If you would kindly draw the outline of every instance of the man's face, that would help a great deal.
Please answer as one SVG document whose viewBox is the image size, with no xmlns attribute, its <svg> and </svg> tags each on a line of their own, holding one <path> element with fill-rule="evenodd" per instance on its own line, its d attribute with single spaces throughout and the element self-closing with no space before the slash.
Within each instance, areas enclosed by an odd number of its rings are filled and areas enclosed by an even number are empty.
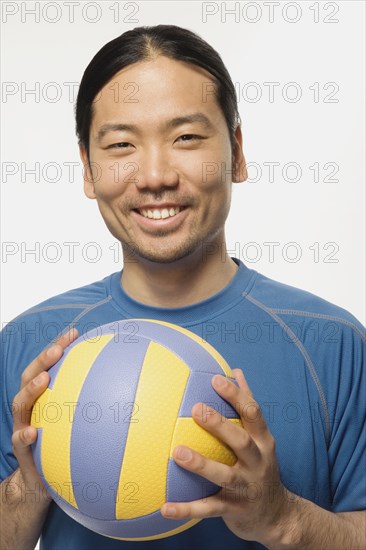
<svg viewBox="0 0 366 550">
<path fill-rule="evenodd" d="M 213 92 L 213 82 L 208 73 L 193 65 L 159 56 L 155 60 L 132 64 L 116 74 L 98 95 L 94 103 L 94 114 L 90 130 L 90 160 L 94 177 L 85 178 L 85 191 L 88 197 L 97 199 L 98 205 L 105 222 L 112 234 L 121 242 L 125 250 L 132 249 L 137 256 L 155 262 L 169 263 L 218 246 L 224 241 L 224 224 L 229 210 L 232 182 L 245 180 L 245 166 L 242 154 L 240 128 L 237 133 L 240 144 L 233 157 L 226 121 Z M 236 173 L 231 174 L 233 158 L 236 162 Z M 81 150 L 83 162 L 87 163 L 86 152 Z"/>
</svg>

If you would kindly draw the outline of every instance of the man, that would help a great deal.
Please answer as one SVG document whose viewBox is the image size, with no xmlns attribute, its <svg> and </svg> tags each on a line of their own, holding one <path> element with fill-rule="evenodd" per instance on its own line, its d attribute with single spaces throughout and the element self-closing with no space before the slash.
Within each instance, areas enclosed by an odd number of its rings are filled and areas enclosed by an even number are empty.
<svg viewBox="0 0 366 550">
<path fill-rule="evenodd" d="M 13 422 L 5 424 L 2 448 L 2 523 L 4 548 L 31 548 L 42 532 L 41 548 L 77 549 L 148 548 L 224 548 L 353 549 L 365 547 L 365 510 L 364 461 L 365 375 L 362 364 L 365 335 L 362 327 L 351 314 L 309 293 L 272 281 L 229 257 L 226 251 L 224 225 L 229 211 L 232 183 L 247 179 L 234 86 L 218 54 L 200 38 L 185 29 L 165 25 L 131 30 L 104 46 L 87 67 L 79 89 L 76 117 L 81 157 L 86 168 L 84 186 L 87 197 L 95 199 L 110 233 L 121 242 L 124 256 L 124 270 L 91 285 L 54 297 L 19 316 L 3 334 L 3 402 L 13 402 Z M 207 459 L 183 446 L 173 451 L 177 464 L 223 487 L 217 495 L 190 503 L 165 503 L 160 513 L 173 520 L 184 518 L 205 519 L 190 529 L 161 541 L 131 542 L 106 538 L 82 527 L 62 512 L 47 495 L 34 465 L 30 447 L 38 435 L 30 423 L 31 405 L 48 386 L 48 369 L 59 359 L 67 345 L 92 326 L 138 317 L 161 319 L 184 326 L 210 342 L 222 354 L 234 370 L 237 386 L 217 376 L 211 381 L 216 392 L 239 410 L 243 426 L 233 426 L 216 411 L 203 420 L 199 403 L 191 411 L 196 421 L 227 444 L 238 458 L 232 468 Z M 54 345 L 46 350 L 47 340 L 21 342 L 25 328 L 52 322 L 67 328 Z M 260 337 L 244 337 L 243 327 L 254 327 Z M 238 328 L 240 337 L 232 340 L 226 334 Z M 221 167 L 209 173 L 203 169 L 208 166 Z M 294 324 L 301 327 L 300 335 L 293 332 Z"/>
</svg>

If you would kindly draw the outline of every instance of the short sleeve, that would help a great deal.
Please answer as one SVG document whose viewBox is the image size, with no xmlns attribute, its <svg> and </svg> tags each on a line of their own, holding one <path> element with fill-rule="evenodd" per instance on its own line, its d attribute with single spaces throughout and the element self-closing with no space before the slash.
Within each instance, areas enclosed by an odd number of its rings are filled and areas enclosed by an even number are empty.
<svg viewBox="0 0 366 550">
<path fill-rule="evenodd" d="M 18 466 L 17 461 L 13 453 L 11 440 L 13 429 L 13 422 L 11 408 L 12 399 L 9 395 L 9 387 L 14 387 L 20 384 L 20 380 L 15 380 L 17 372 L 14 369 L 14 380 L 10 380 L 11 372 L 8 371 L 8 363 L 10 332 L 6 327 L 0 332 L 0 363 L 1 385 L 1 424 L 0 447 L 0 480 L 2 481 L 12 473 Z"/>
<path fill-rule="evenodd" d="M 9 322 L 0 333 L 0 356 L 1 360 L 0 365 L 1 385 L 0 389 L 1 395 L 1 421 L 0 444 L 0 479 L 3 480 L 18 468 L 18 463 L 13 453 L 12 446 L 13 421 L 12 412 L 12 403 L 15 396 L 18 392 L 20 388 L 21 376 L 24 370 L 46 345 L 44 340 L 38 337 L 38 335 L 35 331 L 36 323 L 32 317 L 16 320 Z"/>
<path fill-rule="evenodd" d="M 328 456 L 330 461 L 331 481 L 331 491 L 333 498 L 333 512 L 366 510 L 366 380 L 365 349 L 365 339 L 357 332 L 348 328 L 345 332 L 339 353 L 340 369 L 337 375 L 337 398 L 332 412 L 333 418 L 333 426 Z"/>
</svg>

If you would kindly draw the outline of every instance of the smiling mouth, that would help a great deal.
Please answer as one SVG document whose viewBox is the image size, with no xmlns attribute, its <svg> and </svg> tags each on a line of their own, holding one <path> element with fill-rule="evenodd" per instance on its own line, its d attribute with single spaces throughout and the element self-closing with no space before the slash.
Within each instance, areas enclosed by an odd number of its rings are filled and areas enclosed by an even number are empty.
<svg viewBox="0 0 366 550">
<path fill-rule="evenodd" d="M 170 206 L 172 207 L 156 208 L 138 208 L 134 210 L 141 215 L 146 218 L 153 219 L 157 220 L 170 218 L 175 216 L 181 212 L 185 207 L 177 206 L 176 207 Z"/>
</svg>

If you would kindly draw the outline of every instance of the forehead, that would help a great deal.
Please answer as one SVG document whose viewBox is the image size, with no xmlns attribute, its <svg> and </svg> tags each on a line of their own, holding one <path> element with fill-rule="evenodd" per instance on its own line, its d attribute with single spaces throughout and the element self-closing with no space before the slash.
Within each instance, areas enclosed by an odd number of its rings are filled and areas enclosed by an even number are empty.
<svg viewBox="0 0 366 550">
<path fill-rule="evenodd" d="M 122 122 L 147 125 L 151 124 L 156 125 L 158 121 L 163 123 L 171 118 L 194 112 L 203 112 L 213 124 L 225 124 L 224 116 L 216 98 L 216 85 L 213 77 L 206 71 L 195 65 L 180 61 L 170 59 L 164 56 L 159 56 L 154 59 L 133 64 L 128 66 L 116 74 L 102 89 L 96 97 L 93 103 L 93 113 L 92 128 L 96 131 L 102 125 L 109 122 L 114 123 Z"/>
</svg>

